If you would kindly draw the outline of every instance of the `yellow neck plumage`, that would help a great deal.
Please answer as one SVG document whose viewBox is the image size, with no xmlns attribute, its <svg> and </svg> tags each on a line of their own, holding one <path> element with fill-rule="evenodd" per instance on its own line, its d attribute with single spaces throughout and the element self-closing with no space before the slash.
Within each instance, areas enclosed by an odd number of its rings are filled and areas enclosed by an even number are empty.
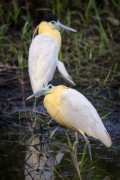
<svg viewBox="0 0 120 180">
<path fill-rule="evenodd" d="M 56 28 L 49 22 L 42 22 L 41 24 L 40 22 L 40 26 L 39 24 L 37 28 L 38 28 L 38 34 L 45 34 L 49 36 L 54 39 L 55 42 L 57 46 L 58 52 L 59 52 L 61 45 L 61 37 L 60 33 L 57 28 Z"/>
<path fill-rule="evenodd" d="M 61 96 L 63 92 L 67 89 L 69 89 L 65 86 L 59 85 L 61 86 L 56 86 L 53 88 L 52 89 L 45 97 L 44 100 L 44 105 L 51 116 L 54 117 L 55 115 L 58 111 L 61 104 Z"/>
</svg>

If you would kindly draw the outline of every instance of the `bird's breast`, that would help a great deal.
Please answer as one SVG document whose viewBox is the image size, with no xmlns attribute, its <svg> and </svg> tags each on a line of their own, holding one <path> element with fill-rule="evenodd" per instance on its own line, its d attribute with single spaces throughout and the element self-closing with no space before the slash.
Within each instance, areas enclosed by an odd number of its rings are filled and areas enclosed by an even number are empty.
<svg viewBox="0 0 120 180">
<path fill-rule="evenodd" d="M 59 100 L 57 100 L 55 95 L 50 95 L 52 94 L 45 96 L 44 101 L 44 105 L 46 108 L 49 114 L 53 117 L 57 117 L 59 112 L 60 106 L 60 105 L 57 101 Z"/>
<path fill-rule="evenodd" d="M 44 99 L 44 105 L 46 108 L 51 117 L 57 122 L 64 126 L 66 126 L 65 122 L 64 121 L 64 117 L 65 119 L 64 115 L 65 114 L 61 112 L 63 112 L 63 108 L 61 103 L 59 99 L 54 95 L 47 95 Z"/>
<path fill-rule="evenodd" d="M 59 52 L 61 45 L 61 36 L 59 32 L 60 31 L 55 30 L 53 31 L 45 32 L 44 35 L 46 35 L 53 39 L 57 47 L 58 51 Z"/>
</svg>

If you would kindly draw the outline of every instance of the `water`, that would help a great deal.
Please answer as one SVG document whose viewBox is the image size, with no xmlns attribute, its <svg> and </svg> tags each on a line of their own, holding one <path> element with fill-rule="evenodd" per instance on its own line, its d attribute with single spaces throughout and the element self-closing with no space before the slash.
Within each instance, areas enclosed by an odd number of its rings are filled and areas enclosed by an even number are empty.
<svg viewBox="0 0 120 180">
<path fill-rule="evenodd" d="M 35 118 L 31 115 L 30 111 L 32 108 L 33 101 L 25 102 L 23 97 L 28 97 L 32 93 L 30 85 L 28 78 L 27 73 L 24 73 L 24 89 L 21 83 L 23 80 L 21 74 L 22 73 L 15 69 L 8 69 L 0 72 L 0 140 L 0 179 L 9 180 L 25 180 L 35 179 L 33 180 L 42 179 L 60 179 L 61 176 L 64 179 L 78 179 L 78 178 L 74 169 L 71 162 L 71 158 L 69 152 L 68 153 L 69 148 L 66 135 L 65 136 L 66 128 L 60 127 L 56 132 L 53 139 L 49 141 L 49 132 L 46 127 L 39 128 L 39 124 L 38 121 L 33 135 L 30 131 L 30 127 L 32 124 L 31 118 Z M 109 113 L 105 118 L 104 123 L 112 139 L 113 144 L 111 148 L 107 148 L 100 142 L 91 138 L 90 139 L 91 144 L 94 163 L 91 164 L 88 159 L 85 170 L 82 174 L 83 179 L 96 179 L 113 180 L 111 179 L 120 180 L 120 157 L 119 159 L 120 151 L 120 130 L 119 121 L 120 119 L 118 91 L 117 87 L 102 88 L 94 87 L 88 90 L 84 90 L 89 84 L 80 86 L 80 90 L 83 94 L 87 96 L 95 106 L 99 112 L 101 116 L 105 115 Z M 79 137 L 78 158 L 81 159 L 81 153 L 85 144 L 83 139 L 80 135 Z M 40 111 L 43 113 L 39 116 L 46 121 L 50 121 L 50 118 L 44 109 L 41 101 Z M 72 142 L 73 142 L 75 138 L 73 130 L 68 133 Z M 58 125 L 57 123 L 53 122 L 50 126 L 50 131 L 54 130 Z M 54 177 L 52 171 L 53 167 L 57 169 Z M 56 168 L 56 158 L 59 165 Z M 41 148 L 44 153 L 41 155 Z M 86 157 L 89 156 L 87 151 Z M 42 166 L 39 164 L 43 163 Z"/>
</svg>

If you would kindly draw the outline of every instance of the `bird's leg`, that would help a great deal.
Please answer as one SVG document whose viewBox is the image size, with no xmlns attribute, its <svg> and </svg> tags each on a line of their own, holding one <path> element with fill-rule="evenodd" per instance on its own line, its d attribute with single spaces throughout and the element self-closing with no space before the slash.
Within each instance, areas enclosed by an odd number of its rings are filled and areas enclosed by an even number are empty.
<svg viewBox="0 0 120 180">
<path fill-rule="evenodd" d="M 83 131 L 80 131 L 84 138 L 88 146 L 88 147 L 90 158 L 91 162 L 93 160 L 92 157 L 91 149 L 89 140 L 88 139 L 86 136 Z"/>
<path fill-rule="evenodd" d="M 90 158 L 91 162 L 93 160 L 92 157 L 91 148 L 90 143 L 88 139 L 85 135 L 84 133 L 84 137 L 88 146 L 88 147 Z"/>
<path fill-rule="evenodd" d="M 75 142 L 74 154 L 74 158 L 77 163 L 77 155 L 78 143 L 78 132 L 75 132 L 76 139 Z"/>
<path fill-rule="evenodd" d="M 35 97 L 33 109 L 33 113 L 37 113 L 36 112 L 35 108 L 36 109 L 37 98 Z M 33 123 L 32 128 L 35 127 L 36 121 L 36 117 Z"/>
<path fill-rule="evenodd" d="M 75 134 L 76 138 L 76 145 L 78 145 L 78 132 L 76 130 Z"/>
<path fill-rule="evenodd" d="M 41 147 L 41 151 L 42 149 L 42 126 L 40 122 L 39 126 L 40 132 L 40 137 Z M 35 99 L 33 109 L 33 113 L 36 113 L 37 111 L 36 110 L 37 98 L 35 96 Z M 37 120 L 35 116 L 34 121 L 32 125 L 33 133 L 34 133 L 35 128 Z M 39 113 L 40 112 L 38 112 L 38 113 Z"/>
<path fill-rule="evenodd" d="M 75 132 L 76 139 L 75 142 L 75 148 L 74 150 L 75 154 L 75 158 L 77 162 L 77 155 L 78 143 L 78 132 Z"/>
<path fill-rule="evenodd" d="M 79 166 L 78 161 L 77 155 L 78 141 L 78 132 L 75 132 L 76 140 L 75 141 L 75 145 L 74 149 L 71 154 L 73 162 L 74 165 L 80 180 L 82 180 L 82 179 Z"/>
<path fill-rule="evenodd" d="M 33 108 L 33 112 L 35 112 L 37 100 L 36 96 L 35 99 Z"/>
<path fill-rule="evenodd" d="M 39 113 L 39 110 L 38 112 L 36 106 L 37 102 L 37 98 L 36 97 L 34 101 L 33 112 L 35 113 Z"/>
<path fill-rule="evenodd" d="M 74 160 L 76 163 L 77 157 L 77 149 L 78 141 L 78 137 L 77 132 L 75 132 L 75 136 L 76 138 L 73 144 L 72 151 Z"/>
</svg>

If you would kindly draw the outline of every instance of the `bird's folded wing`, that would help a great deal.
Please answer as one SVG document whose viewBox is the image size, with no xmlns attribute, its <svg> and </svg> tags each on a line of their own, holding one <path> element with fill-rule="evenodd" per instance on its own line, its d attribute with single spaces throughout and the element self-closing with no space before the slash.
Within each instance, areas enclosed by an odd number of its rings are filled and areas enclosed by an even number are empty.
<svg viewBox="0 0 120 180">
<path fill-rule="evenodd" d="M 73 129 L 78 131 L 81 130 L 88 135 L 101 140 L 105 145 L 109 147 L 111 144 L 111 140 L 109 135 L 100 118 L 96 110 L 92 104 L 87 100 L 87 98 L 77 91 L 70 88 L 63 92 L 63 93 L 61 97 L 61 113 L 64 113 L 64 117 L 63 118 L 65 119 L 66 127 L 68 124 L 70 128 L 74 128 Z"/>
<path fill-rule="evenodd" d="M 32 42 L 30 46 L 29 53 L 29 57 L 28 62 L 29 72 L 31 83 L 33 90 L 33 92 L 35 92 L 39 90 L 51 80 L 55 71 L 57 65 L 58 53 L 56 45 L 54 41 L 49 36 L 45 35 L 37 35 L 32 41 Z"/>
<path fill-rule="evenodd" d="M 61 61 L 58 60 L 58 62 L 57 66 L 59 71 L 64 79 L 70 83 L 70 84 L 75 85 L 75 84 L 72 79 L 72 78 L 68 73 L 64 65 Z"/>
</svg>

